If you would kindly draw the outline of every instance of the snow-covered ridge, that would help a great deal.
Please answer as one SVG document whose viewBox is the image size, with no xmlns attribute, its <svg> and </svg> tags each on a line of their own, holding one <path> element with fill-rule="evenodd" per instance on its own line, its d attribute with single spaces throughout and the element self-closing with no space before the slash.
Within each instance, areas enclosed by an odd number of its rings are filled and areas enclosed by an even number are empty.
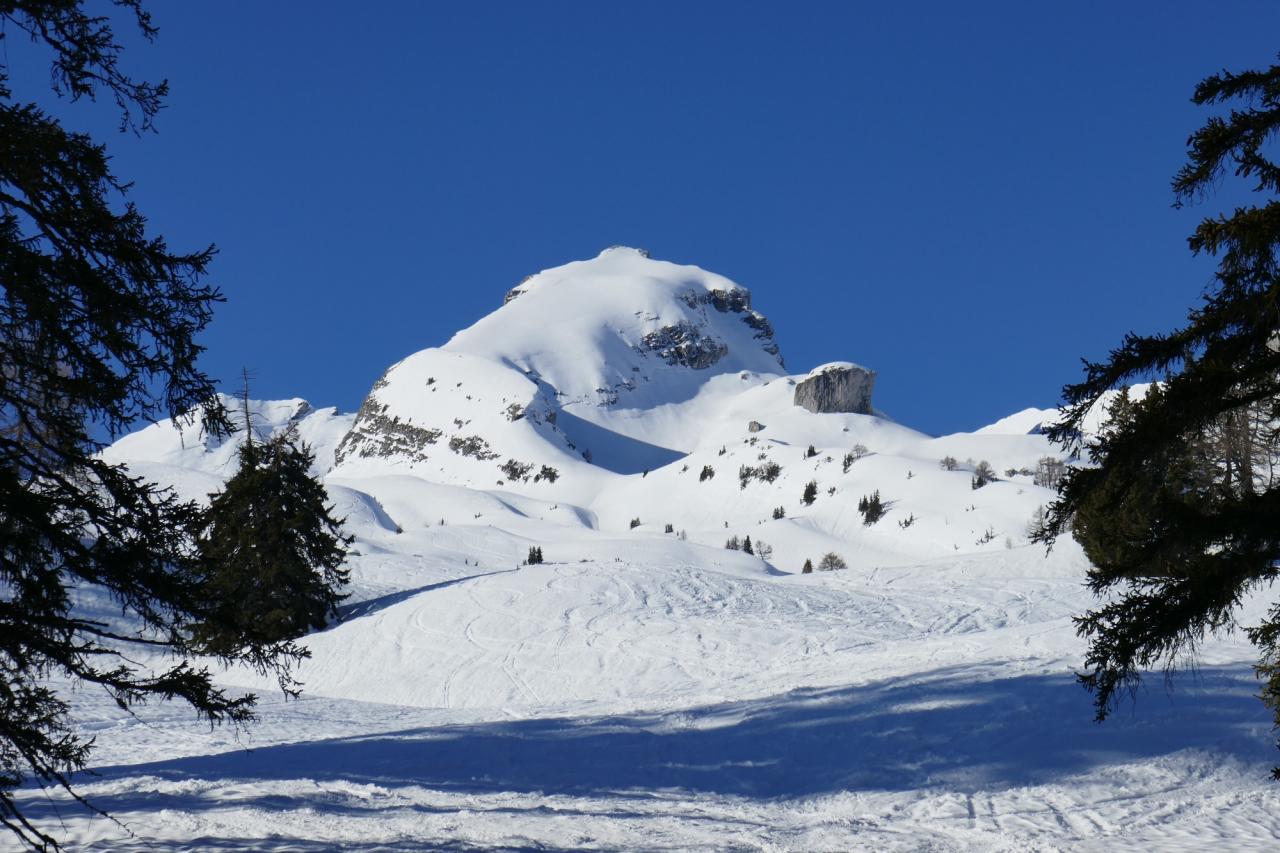
<svg viewBox="0 0 1280 853">
<path fill-rule="evenodd" d="M 243 400 L 220 394 L 221 403 L 230 412 L 232 422 L 240 431 L 228 437 L 212 436 L 205 432 L 197 418 L 155 423 L 123 437 L 102 451 L 103 460 L 113 464 L 125 464 L 134 472 L 158 482 L 177 487 L 180 494 L 189 499 L 202 500 L 236 470 L 238 449 L 245 437 Z M 333 468 L 337 446 L 354 422 L 354 415 L 338 413 L 335 407 L 316 408 L 301 398 L 272 401 L 249 400 L 248 422 L 254 436 L 261 440 L 292 426 L 315 455 L 313 472 L 322 474 Z"/>
</svg>

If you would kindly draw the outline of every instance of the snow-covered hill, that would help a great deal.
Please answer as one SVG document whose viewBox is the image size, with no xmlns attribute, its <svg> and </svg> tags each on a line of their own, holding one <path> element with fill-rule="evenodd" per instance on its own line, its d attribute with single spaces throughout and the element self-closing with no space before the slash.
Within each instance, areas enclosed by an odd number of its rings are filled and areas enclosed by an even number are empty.
<svg viewBox="0 0 1280 853">
<path fill-rule="evenodd" d="M 252 404 L 249 418 L 260 435 L 293 425 L 312 447 L 331 497 L 354 537 L 351 594 L 339 623 L 308 637 L 302 702 L 268 702 L 249 745 L 197 726 L 177 706 L 150 710 L 134 720 L 90 694 L 75 692 L 76 714 L 98 734 L 97 777 L 81 787 L 137 834 L 24 794 L 24 807 L 87 849 L 648 850 L 1035 850 L 1266 849 L 1280 839 L 1280 802 L 1265 777 L 1272 760 L 1266 711 L 1252 696 L 1249 649 L 1238 636 L 1206 645 L 1203 682 L 1145 696 L 1139 713 L 1094 726 L 1088 699 L 1071 678 L 1082 651 L 1070 618 L 1090 606 L 1083 555 L 1068 541 L 1049 554 L 1027 542 L 1027 522 L 1054 494 L 1031 481 L 1038 460 L 1062 455 L 1039 432 L 1056 411 L 1030 408 L 974 432 L 932 438 L 870 411 L 871 372 L 846 363 L 788 375 L 771 327 L 744 288 L 715 274 L 619 248 L 529 277 L 493 312 L 439 347 L 417 352 L 385 371 L 355 417 L 295 400 Z M 236 440 L 211 442 L 196 428 L 157 424 L 116 442 L 104 455 L 200 501 L 232 472 Z M 250 672 L 226 671 L 224 683 L 272 695 L 273 685 Z M 878 492 L 888 511 L 867 525 L 857 503 Z M 797 573 L 830 552 L 849 565 L 844 571 Z M 986 460 L 1000 480 L 973 489 L 973 467 Z M 113 608 L 83 589 L 85 607 Z M 534 544 L 547 563 L 522 565 Z M 724 548 L 749 537 L 755 553 Z"/>
</svg>

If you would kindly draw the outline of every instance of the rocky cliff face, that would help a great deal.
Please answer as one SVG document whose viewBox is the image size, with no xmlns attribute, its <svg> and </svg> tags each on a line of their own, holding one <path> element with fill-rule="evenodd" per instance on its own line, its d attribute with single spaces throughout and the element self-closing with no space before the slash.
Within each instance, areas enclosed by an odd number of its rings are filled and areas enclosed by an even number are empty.
<svg viewBox="0 0 1280 853">
<path fill-rule="evenodd" d="M 797 383 L 794 396 L 794 404 L 814 413 L 843 413 L 872 414 L 871 399 L 876 373 L 867 369 L 850 363 L 836 363 L 820 367 L 811 372 L 808 377 Z"/>
<path fill-rule="evenodd" d="M 352 458 L 379 458 L 396 457 L 420 460 L 427 458 L 428 445 L 436 444 L 443 432 L 439 429 L 421 427 L 409 421 L 402 421 L 398 415 L 388 413 L 389 405 L 380 401 L 377 392 L 388 384 L 385 373 L 375 384 L 361 406 L 351 429 L 336 448 L 335 461 L 339 465 Z"/>
<path fill-rule="evenodd" d="M 774 330 L 768 319 L 751 307 L 751 296 L 749 290 L 739 288 L 730 290 L 717 289 L 700 291 L 691 290 L 681 295 L 681 299 L 691 308 L 708 305 L 721 314 L 736 314 L 753 332 L 753 338 L 759 342 L 762 349 L 777 359 L 779 366 L 785 366 L 778 346 L 774 340 Z"/>
<path fill-rule="evenodd" d="M 681 365 L 699 370 L 711 367 L 728 353 L 728 346 L 722 341 L 710 335 L 690 323 L 677 323 L 645 334 L 642 340 L 642 348 L 655 353 L 670 365 Z"/>
</svg>

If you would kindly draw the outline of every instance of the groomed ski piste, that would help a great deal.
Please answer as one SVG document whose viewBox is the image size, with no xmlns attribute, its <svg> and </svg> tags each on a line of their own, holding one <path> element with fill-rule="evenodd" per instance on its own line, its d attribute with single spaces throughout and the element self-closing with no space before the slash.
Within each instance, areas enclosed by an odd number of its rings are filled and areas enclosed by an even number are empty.
<svg viewBox="0 0 1280 853">
<path fill-rule="evenodd" d="M 291 400 L 252 404 L 252 428 L 262 436 L 293 424 L 318 453 L 316 466 L 354 541 L 351 595 L 332 627 L 304 638 L 303 698 L 284 702 L 273 682 L 241 670 L 218 671 L 221 683 L 260 695 L 260 722 L 245 731 L 208 727 L 177 703 L 121 712 L 96 690 L 68 684 L 77 723 L 96 738 L 91 773 L 76 776 L 77 790 L 115 820 L 88 813 L 59 791 L 20 790 L 20 807 L 74 850 L 153 851 L 442 851 L 1271 850 L 1280 845 L 1280 794 L 1268 775 L 1279 757 L 1251 667 L 1255 652 L 1238 633 L 1208 639 L 1192 672 L 1148 677 L 1136 700 L 1100 725 L 1074 677 L 1085 651 L 1071 618 L 1098 604 L 1083 584 L 1087 563 L 1076 544 L 1062 539 L 1051 553 L 1027 540 L 1030 519 L 1055 496 L 1027 474 L 1046 455 L 1068 460 L 1037 431 L 1053 410 L 1026 410 L 975 432 L 930 438 L 879 413 L 811 412 L 794 404 L 795 388 L 811 375 L 786 373 L 770 328 L 741 287 L 719 276 L 620 247 L 526 280 L 502 307 L 441 347 L 418 352 L 386 371 L 356 416 Z M 210 441 L 196 426 L 159 423 L 119 440 L 106 458 L 202 501 L 234 471 L 236 440 Z M 879 490 L 888 512 L 866 526 L 857 501 Z M 81 589 L 81 607 L 117 619 L 119 609 L 90 589 Z M 972 466 L 987 460 L 1000 479 L 973 490 Z M 849 568 L 800 574 L 834 552 Z M 1267 598 L 1247 602 L 1242 622 L 1262 618 Z M 726 539 L 751 537 L 755 553 L 725 549 Z M 524 565 L 530 546 L 541 547 L 545 563 Z M 807 482 L 818 484 L 813 504 L 800 501 Z M 777 464 L 773 476 L 740 473 Z"/>
</svg>

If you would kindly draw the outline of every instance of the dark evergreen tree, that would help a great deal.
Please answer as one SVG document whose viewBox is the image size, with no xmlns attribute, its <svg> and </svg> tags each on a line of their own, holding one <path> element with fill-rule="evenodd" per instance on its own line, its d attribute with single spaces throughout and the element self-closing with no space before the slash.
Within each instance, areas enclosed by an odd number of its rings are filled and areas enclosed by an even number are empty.
<svg viewBox="0 0 1280 853">
<path fill-rule="evenodd" d="M 812 563 L 810 559 L 806 559 L 803 565 L 801 573 L 805 573 L 805 574 L 813 572 L 813 567 Z"/>
<path fill-rule="evenodd" d="M 750 536 L 746 536 L 742 543 L 741 549 L 745 553 L 754 555 L 755 553 Z"/>
<path fill-rule="evenodd" d="M 348 580 L 348 571 L 342 567 L 351 538 L 343 535 L 340 521 L 332 517 L 324 487 L 310 472 L 315 457 L 291 428 L 263 441 L 255 441 L 250 428 L 239 450 L 239 467 L 220 492 L 213 495 L 203 517 L 199 539 L 202 590 L 212 607 L 194 627 L 193 638 L 201 651 L 230 658 L 248 639 L 266 658 L 251 657 L 250 662 L 263 667 L 280 645 L 326 625 L 345 596 L 341 591 Z"/>
<path fill-rule="evenodd" d="M 32 848 L 57 847 L 57 840 L 33 826 L 17 809 L 10 792 L 27 778 L 71 790 L 70 774 L 85 764 L 91 743 L 80 737 L 51 675 L 103 687 L 125 708 L 156 698 L 185 700 L 210 721 L 247 722 L 255 697 L 228 694 L 214 686 L 207 671 L 190 663 L 193 624 L 207 619 L 212 608 L 201 583 L 194 538 L 201 511 L 99 457 L 104 437 L 119 436 L 141 419 L 196 415 L 213 434 L 230 434 L 231 426 L 209 379 L 197 368 L 197 339 L 221 296 L 202 280 L 214 250 L 174 253 L 125 198 L 127 186 L 110 173 L 106 151 L 84 134 L 69 132 L 35 104 L 16 98 L 9 86 L 7 55 L 0 51 L 0 589 L 0 822 Z M 123 126 L 146 132 L 160 107 L 166 87 L 133 81 L 117 68 L 120 48 L 106 18 L 87 15 L 78 0 L 48 2 L 0 1 L 0 20 L 8 36 L 23 34 L 51 51 L 53 86 L 72 101 L 106 95 L 120 105 Z M 285 645 L 266 651 L 245 638 L 227 646 L 227 658 L 252 657 L 284 678 L 297 650 Z M 112 597 L 122 617 L 108 624 L 74 609 L 71 590 Z M 158 672 L 133 663 L 131 647 L 171 652 L 174 662 Z M 156 33 L 139 0 L 116 0 L 149 39 Z"/>
<path fill-rule="evenodd" d="M 863 496 L 857 505 L 858 511 L 863 515 L 864 525 L 872 525 L 882 518 L 885 513 L 885 509 L 878 490 L 875 490 L 871 495 Z"/>
<path fill-rule="evenodd" d="M 544 563 L 541 546 L 529 546 L 526 563 L 529 565 L 536 565 Z"/>
<path fill-rule="evenodd" d="M 1072 529 L 1093 564 L 1088 581 L 1094 593 L 1109 595 L 1108 603 L 1076 619 L 1079 631 L 1089 642 L 1081 683 L 1094 692 L 1098 719 L 1104 718 L 1121 696 L 1135 688 L 1143 671 L 1159 663 L 1169 666 L 1193 649 L 1206 632 L 1231 626 L 1242 596 L 1275 580 L 1280 563 L 1280 483 L 1239 456 L 1242 437 L 1250 452 L 1275 461 L 1280 437 L 1272 426 L 1280 416 L 1280 271 L 1280 167 L 1267 156 L 1280 128 L 1280 68 L 1213 75 L 1197 85 L 1193 100 L 1200 105 L 1235 104 L 1228 113 L 1213 116 L 1188 140 L 1188 161 L 1172 182 L 1177 205 L 1201 199 L 1228 173 L 1251 184 L 1260 204 L 1205 218 L 1188 240 L 1193 253 L 1215 255 L 1219 262 L 1213 283 L 1184 326 L 1162 335 L 1130 335 L 1101 363 L 1087 363 L 1084 381 L 1065 388 L 1066 414 L 1048 433 L 1071 450 L 1087 449 L 1094 465 L 1067 471 L 1060 495 L 1037 538 L 1045 542 Z M 1277 605 L 1262 624 L 1246 631 L 1259 650 L 1264 701 L 1280 714 L 1280 609 Z M 1109 389 L 1154 376 L 1161 380 L 1145 398 L 1112 406 L 1112 423 L 1094 443 L 1081 440 L 1085 417 Z M 1235 436 L 1230 443 L 1213 441 L 1223 431 Z"/>
<path fill-rule="evenodd" d="M 804 488 L 802 496 L 802 503 L 807 506 L 811 505 L 815 502 L 817 494 L 817 486 L 816 481 L 809 481 Z"/>
</svg>

